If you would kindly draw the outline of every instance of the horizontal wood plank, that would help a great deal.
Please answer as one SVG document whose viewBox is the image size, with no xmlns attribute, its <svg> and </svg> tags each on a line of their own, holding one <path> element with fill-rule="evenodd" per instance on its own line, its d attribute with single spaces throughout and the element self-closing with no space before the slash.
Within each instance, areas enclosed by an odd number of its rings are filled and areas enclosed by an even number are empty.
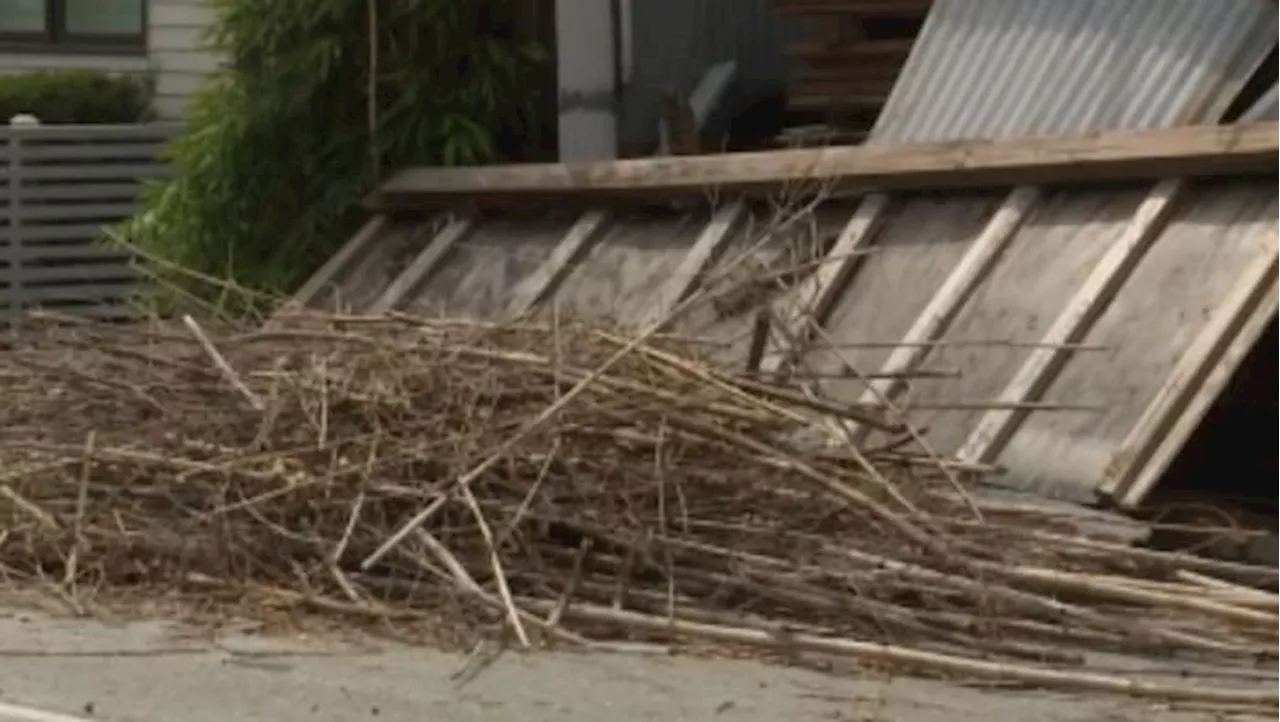
<svg viewBox="0 0 1280 722">
<path fill-rule="evenodd" d="M 367 199 L 368 206 L 383 211 L 412 209 L 435 203 L 497 204 L 549 200 L 650 200 L 711 191 L 771 195 L 780 189 L 810 182 L 826 191 L 863 192 L 906 189 L 1055 184 L 1231 174 L 1274 174 L 1279 146 L 1277 121 L 1229 126 L 1192 126 L 1166 130 L 1110 132 L 1082 136 L 948 142 L 910 146 L 860 146 L 627 160 L 577 164 L 529 164 L 463 168 L 410 168 L 400 171 Z"/>
</svg>

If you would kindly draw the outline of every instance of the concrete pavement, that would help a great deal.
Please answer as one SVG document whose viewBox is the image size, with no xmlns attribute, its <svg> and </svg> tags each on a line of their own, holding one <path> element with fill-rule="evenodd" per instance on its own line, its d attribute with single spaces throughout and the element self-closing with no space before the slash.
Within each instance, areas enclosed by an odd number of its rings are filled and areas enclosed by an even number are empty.
<svg viewBox="0 0 1280 722">
<path fill-rule="evenodd" d="M 1125 699 L 986 690 L 904 678 L 890 680 L 860 675 L 839 677 L 742 661 L 716 661 L 647 654 L 508 654 L 460 689 L 450 678 L 463 662 L 459 656 L 429 649 L 390 645 L 377 652 L 311 639 L 234 635 L 197 641 L 177 627 L 157 622 L 115 624 L 58 618 L 18 609 L 0 614 L 0 703 L 0 722 L 226 722 L 477 721 L 508 722 L 695 721 L 758 722 L 838 720 L 842 722 L 953 722 L 1003 720 L 1022 722 L 1120 722 L 1156 719 L 1183 722 L 1215 719 L 1207 714 L 1177 713 Z M 40 717 L 39 710 L 71 717 Z"/>
</svg>

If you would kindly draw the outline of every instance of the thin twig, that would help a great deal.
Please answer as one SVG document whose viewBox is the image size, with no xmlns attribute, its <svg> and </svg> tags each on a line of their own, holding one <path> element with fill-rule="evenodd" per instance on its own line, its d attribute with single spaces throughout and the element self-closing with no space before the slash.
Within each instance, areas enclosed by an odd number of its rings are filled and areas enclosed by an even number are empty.
<svg viewBox="0 0 1280 722">
<path fill-rule="evenodd" d="M 183 322 L 226 380 L 244 397 L 251 407 L 257 411 L 262 411 L 264 407 L 262 402 L 248 387 L 237 373 L 228 363 L 199 325 L 190 315 L 183 315 Z"/>
</svg>

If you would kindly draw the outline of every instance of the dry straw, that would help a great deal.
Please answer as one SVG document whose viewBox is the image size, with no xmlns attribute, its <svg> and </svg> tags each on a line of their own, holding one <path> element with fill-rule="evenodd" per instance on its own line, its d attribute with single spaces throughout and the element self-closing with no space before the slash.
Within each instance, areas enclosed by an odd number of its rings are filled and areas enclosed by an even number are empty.
<svg viewBox="0 0 1280 722">
<path fill-rule="evenodd" d="M 1241 705 L 1276 705 L 1275 687 L 1139 683 L 1088 669 L 1098 651 L 1160 656 L 1183 652 L 1241 669 L 1276 651 L 1276 597 L 1238 584 L 1274 584 L 1277 571 L 1129 549 L 1033 509 L 977 509 L 942 462 L 907 443 L 879 449 L 815 448 L 800 442 L 820 415 L 891 428 L 895 425 L 872 411 L 842 408 L 795 388 L 730 373 L 700 359 L 699 346 L 665 334 L 634 340 L 585 324 L 483 324 L 459 321 L 305 314 L 282 319 L 267 330 L 236 331 L 198 323 L 140 326 L 63 325 L 40 330 L 0 356 L 0 561 L 10 578 L 54 579 L 77 602 L 94 589 L 118 592 L 161 586 L 197 597 L 212 591 L 361 620 L 433 620 L 478 632 L 498 625 L 518 644 L 592 646 L 620 639 L 711 643 L 775 654 L 833 656 L 933 673 Z"/>
</svg>

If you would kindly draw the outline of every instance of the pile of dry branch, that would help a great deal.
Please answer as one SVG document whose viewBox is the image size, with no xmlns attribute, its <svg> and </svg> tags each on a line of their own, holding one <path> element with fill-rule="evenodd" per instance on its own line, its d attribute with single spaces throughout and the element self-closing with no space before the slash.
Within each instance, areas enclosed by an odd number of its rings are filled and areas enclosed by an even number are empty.
<svg viewBox="0 0 1280 722">
<path fill-rule="evenodd" d="M 804 444 L 817 417 L 852 414 L 801 393 L 720 371 L 699 361 L 697 343 L 656 336 L 641 344 L 590 326 L 496 326 L 390 317 L 305 316 L 246 333 L 185 324 L 125 327 L 63 326 L 40 331 L 0 356 L 0 561 L 7 576 L 50 580 L 77 600 L 88 589 L 166 588 L 206 595 L 232 595 L 349 616 L 391 620 L 438 619 L 472 632 L 499 629 L 516 645 L 595 645 L 621 639 L 720 645 L 772 654 L 830 658 L 1044 686 L 1078 687 L 1266 706 L 1276 704 L 1276 687 L 1163 686 L 1085 671 L 1094 652 L 1190 656 L 1244 669 L 1276 653 L 1276 595 L 1243 584 L 1275 584 L 1276 571 L 1147 551 L 1088 536 L 1046 512 L 986 507 L 972 500 L 943 465 L 923 455 Z"/>
</svg>

